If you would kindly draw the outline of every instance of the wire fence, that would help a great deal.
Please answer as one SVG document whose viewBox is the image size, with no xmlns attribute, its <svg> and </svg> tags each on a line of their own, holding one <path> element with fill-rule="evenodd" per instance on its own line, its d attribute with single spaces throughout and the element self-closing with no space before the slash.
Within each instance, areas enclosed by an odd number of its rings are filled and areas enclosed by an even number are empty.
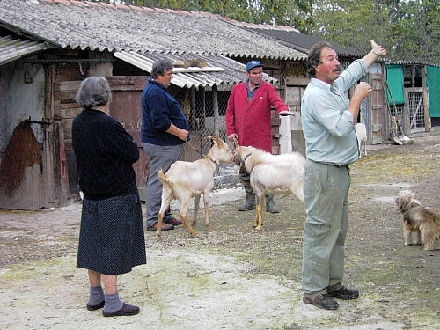
<svg viewBox="0 0 440 330">
<path fill-rule="evenodd" d="M 176 99 L 179 100 L 181 107 L 188 119 L 190 131 L 190 139 L 185 145 L 179 158 L 180 160 L 193 161 L 206 156 L 212 145 L 212 141 L 206 137 L 211 136 L 217 136 L 227 143 L 230 149 L 234 147 L 232 142 L 228 141 L 226 134 L 224 116 L 226 112 L 227 103 L 230 95 L 230 88 L 225 90 L 219 90 L 215 88 L 194 88 L 190 89 L 174 88 L 170 86 L 169 90 Z M 214 176 L 215 182 L 214 189 L 224 188 L 238 186 L 239 182 L 236 166 L 223 164 L 219 166 L 217 171 Z"/>
</svg>

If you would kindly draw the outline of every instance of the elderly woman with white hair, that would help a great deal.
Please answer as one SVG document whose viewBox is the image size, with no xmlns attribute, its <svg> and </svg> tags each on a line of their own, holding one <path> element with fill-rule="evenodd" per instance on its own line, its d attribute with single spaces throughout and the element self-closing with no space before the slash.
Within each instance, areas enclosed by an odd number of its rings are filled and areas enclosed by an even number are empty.
<svg viewBox="0 0 440 330">
<path fill-rule="evenodd" d="M 112 96 L 108 82 L 105 77 L 89 77 L 82 82 L 76 94 L 76 102 L 85 109 L 74 119 L 72 126 L 72 143 L 76 157 L 80 188 L 84 194 L 76 267 L 88 269 L 90 288 L 90 296 L 86 307 L 90 312 L 102 308 L 104 317 L 136 315 L 140 310 L 138 306 L 123 303 L 119 297 L 117 287 L 117 275 L 128 273 L 136 266 L 146 263 L 146 258 L 142 211 L 133 165 L 139 158 L 138 146 L 118 121 L 109 116 L 108 111 Z M 104 283 L 104 291 L 100 284 Z"/>
</svg>

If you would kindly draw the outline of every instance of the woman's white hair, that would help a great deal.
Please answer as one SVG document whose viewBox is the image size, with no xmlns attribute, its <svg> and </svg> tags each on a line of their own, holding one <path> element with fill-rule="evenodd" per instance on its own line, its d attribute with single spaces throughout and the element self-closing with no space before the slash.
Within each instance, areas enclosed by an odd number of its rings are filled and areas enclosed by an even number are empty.
<svg viewBox="0 0 440 330">
<path fill-rule="evenodd" d="M 112 100 L 112 95 L 108 81 L 105 77 L 88 77 L 83 80 L 80 85 L 77 92 L 75 99 L 77 104 L 86 108 L 90 108 L 94 106 L 100 106 L 105 105 Z"/>
</svg>

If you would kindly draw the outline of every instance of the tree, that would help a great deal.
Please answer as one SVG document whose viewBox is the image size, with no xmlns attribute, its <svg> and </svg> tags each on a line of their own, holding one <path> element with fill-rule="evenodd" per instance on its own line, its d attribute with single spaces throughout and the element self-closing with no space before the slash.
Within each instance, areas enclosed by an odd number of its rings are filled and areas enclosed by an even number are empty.
<svg viewBox="0 0 440 330">
<path fill-rule="evenodd" d="M 406 61 L 420 61 L 440 64 L 440 54 L 439 50 L 440 36 L 440 19 L 438 14 L 440 6 L 436 0 L 409 1 L 390 0 L 380 1 L 366 0 L 362 1 L 340 0 L 317 0 L 314 5 L 313 18 L 313 24 L 309 31 L 316 36 L 341 46 L 354 48 L 363 51 L 367 51 L 369 47 L 368 39 L 374 39 L 387 47 L 389 58 L 395 61 L 399 60 Z"/>
<path fill-rule="evenodd" d="M 388 37 L 395 58 L 402 60 L 416 60 L 440 64 L 440 20 L 439 16 L 440 6 L 439 2 L 428 0 L 422 1 L 401 1 L 391 14 L 391 25 L 389 30 Z"/>
<path fill-rule="evenodd" d="M 324 0 L 315 5 L 313 25 L 311 29 L 311 33 L 320 38 L 331 42 L 341 46 L 348 47 L 364 51 L 369 47 L 369 40 L 374 39 L 385 45 L 386 44 L 383 38 L 387 35 L 388 23 L 388 7 L 375 2 L 371 0 L 362 1 L 338 0 Z"/>
</svg>

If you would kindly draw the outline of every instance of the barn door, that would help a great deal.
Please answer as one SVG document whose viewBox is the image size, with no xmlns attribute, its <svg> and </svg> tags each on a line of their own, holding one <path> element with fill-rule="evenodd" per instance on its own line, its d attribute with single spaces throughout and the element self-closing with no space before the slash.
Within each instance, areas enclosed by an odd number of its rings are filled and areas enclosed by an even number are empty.
<svg viewBox="0 0 440 330">
<path fill-rule="evenodd" d="M 134 165 L 136 173 L 136 181 L 141 199 L 145 200 L 145 186 L 149 173 L 149 162 L 147 156 L 142 148 L 142 143 L 140 137 L 140 133 L 142 117 L 140 102 L 142 91 L 148 77 L 140 76 L 119 76 L 117 77 L 107 77 L 113 94 L 113 98 L 110 107 L 110 115 L 121 123 L 128 133 L 132 135 L 139 148 L 140 154 L 140 158 Z"/>
</svg>

